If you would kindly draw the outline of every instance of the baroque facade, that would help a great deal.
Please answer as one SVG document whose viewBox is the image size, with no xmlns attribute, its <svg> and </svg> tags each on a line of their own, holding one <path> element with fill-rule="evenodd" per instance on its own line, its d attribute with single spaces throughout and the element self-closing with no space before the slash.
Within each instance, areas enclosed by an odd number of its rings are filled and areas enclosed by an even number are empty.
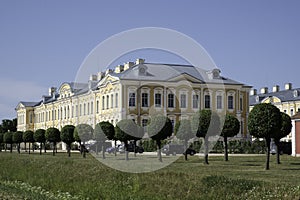
<svg viewBox="0 0 300 200">
<path fill-rule="evenodd" d="M 159 113 L 168 116 L 174 124 L 181 119 L 188 119 L 197 111 L 201 109 L 210 109 L 219 113 L 231 113 L 237 117 L 241 124 L 240 137 L 247 137 L 247 118 L 249 110 L 249 94 L 251 87 L 233 80 L 220 76 L 220 69 L 206 70 L 200 69 L 193 66 L 186 65 L 147 63 L 142 59 L 137 59 L 137 62 L 130 62 L 118 66 L 113 69 L 109 69 L 104 73 L 99 71 L 98 75 L 92 75 L 87 83 L 64 83 L 57 89 L 53 87 L 49 89 L 49 94 L 44 96 L 40 102 L 20 102 L 16 107 L 18 122 L 18 130 L 22 131 L 29 130 L 46 129 L 50 127 L 55 127 L 59 129 L 68 124 L 77 125 L 82 123 L 86 123 L 94 126 L 101 121 L 108 121 L 115 125 L 119 121 L 123 119 L 131 119 L 141 126 L 145 126 L 151 116 Z"/>
</svg>

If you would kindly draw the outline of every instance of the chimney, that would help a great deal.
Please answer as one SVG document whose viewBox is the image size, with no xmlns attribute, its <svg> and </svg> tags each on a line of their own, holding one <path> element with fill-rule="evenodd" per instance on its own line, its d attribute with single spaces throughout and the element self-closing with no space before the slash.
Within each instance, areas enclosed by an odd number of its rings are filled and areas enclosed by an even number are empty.
<svg viewBox="0 0 300 200">
<path fill-rule="evenodd" d="M 124 64 L 124 71 L 128 69 L 134 65 L 134 62 L 128 62 Z"/>
<path fill-rule="evenodd" d="M 102 80 L 102 79 L 105 75 L 104 76 L 104 72 L 98 72 L 98 81 Z"/>
<path fill-rule="evenodd" d="M 286 83 L 285 86 L 285 90 L 291 90 L 292 88 L 292 84 L 290 83 Z"/>
<path fill-rule="evenodd" d="M 140 58 L 136 59 L 136 64 L 139 65 L 137 64 L 142 64 L 146 61 L 143 59 Z"/>
<path fill-rule="evenodd" d="M 275 92 L 279 92 L 280 88 L 279 85 L 275 85 L 274 87 L 273 85 L 273 90 L 271 91 Z"/>
<path fill-rule="evenodd" d="M 124 66 L 122 65 L 118 65 L 117 67 L 116 65 L 115 72 L 116 73 L 120 73 L 124 71 Z"/>
<path fill-rule="evenodd" d="M 261 87 L 260 93 L 263 94 L 267 94 L 268 92 L 268 88 L 267 87 L 263 87 L 262 89 Z"/>
<path fill-rule="evenodd" d="M 258 95 L 257 94 L 257 89 L 251 89 L 250 92 L 250 96 Z"/>
<path fill-rule="evenodd" d="M 113 70 L 111 69 L 107 69 L 105 73 L 105 76 L 113 72 Z"/>
<path fill-rule="evenodd" d="M 97 75 L 92 74 L 91 76 L 90 74 L 90 79 L 88 80 L 93 81 L 97 81 Z"/>
<path fill-rule="evenodd" d="M 50 87 L 49 90 L 49 96 L 51 96 L 54 100 L 56 92 L 57 88 L 55 87 Z"/>
</svg>

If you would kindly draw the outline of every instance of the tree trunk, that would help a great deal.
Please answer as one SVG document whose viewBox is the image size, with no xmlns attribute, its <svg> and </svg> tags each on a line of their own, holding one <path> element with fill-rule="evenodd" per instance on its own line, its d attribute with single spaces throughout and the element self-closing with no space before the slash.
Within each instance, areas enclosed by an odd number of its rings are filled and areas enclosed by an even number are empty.
<svg viewBox="0 0 300 200">
<path fill-rule="evenodd" d="M 98 150 L 99 142 L 96 142 L 95 146 L 96 148 L 96 155 L 98 155 Z"/>
<path fill-rule="evenodd" d="M 53 142 L 53 156 L 55 156 L 55 152 L 56 142 Z"/>
<path fill-rule="evenodd" d="M 30 148 L 31 146 L 29 141 L 29 145 L 28 149 L 29 155 L 31 153 L 30 150 Z"/>
<path fill-rule="evenodd" d="M 46 142 L 44 142 L 44 153 L 46 153 Z"/>
<path fill-rule="evenodd" d="M 184 149 L 185 161 L 189 160 L 187 158 L 187 148 L 188 150 L 187 140 L 185 140 L 184 145 Z"/>
<path fill-rule="evenodd" d="M 267 153 L 266 157 L 267 155 L 266 160 L 266 165 L 265 169 L 268 170 L 269 170 L 269 166 L 270 156 L 270 146 L 271 138 L 265 138 L 267 148 L 267 152 L 265 153 Z"/>
<path fill-rule="evenodd" d="M 228 161 L 228 142 L 227 138 L 228 140 L 227 136 L 224 136 L 224 149 L 225 149 L 224 153 L 225 161 Z"/>
<path fill-rule="evenodd" d="M 134 157 L 136 157 L 136 141 L 135 139 L 133 144 L 134 152 Z"/>
<path fill-rule="evenodd" d="M 68 157 L 71 157 L 71 144 L 68 144 L 67 146 L 68 150 L 67 148 L 68 153 Z"/>
<path fill-rule="evenodd" d="M 209 164 L 208 159 L 208 148 L 209 144 L 208 137 L 207 135 L 204 139 L 204 149 L 205 147 L 204 152 L 204 164 Z"/>
<path fill-rule="evenodd" d="M 85 142 L 83 142 L 83 158 L 86 158 L 86 151 L 85 146 Z"/>
<path fill-rule="evenodd" d="M 117 141 L 115 140 L 114 142 L 115 146 L 114 153 L 116 157 L 117 155 Z"/>
<path fill-rule="evenodd" d="M 83 150 L 82 149 L 83 147 L 80 141 L 79 143 L 80 149 L 80 153 L 82 156 Z"/>
<path fill-rule="evenodd" d="M 125 148 L 125 160 L 128 161 L 129 159 L 129 155 L 128 157 L 129 152 L 128 151 L 128 142 L 127 141 L 123 142 L 126 144 L 124 144 Z"/>
<path fill-rule="evenodd" d="M 280 150 L 281 152 L 280 144 L 280 140 L 274 139 L 274 141 L 276 145 L 276 152 L 277 150 L 276 155 L 277 164 L 281 164 L 280 159 Z"/>
<path fill-rule="evenodd" d="M 157 151 L 158 149 L 157 153 L 158 155 L 158 159 L 161 163 L 162 161 L 161 148 L 161 141 L 159 140 L 156 141 L 157 145 Z"/>
<path fill-rule="evenodd" d="M 102 142 L 102 158 L 105 159 L 105 153 L 104 144 L 106 143 Z"/>
<path fill-rule="evenodd" d="M 34 143 L 32 143 L 32 152 L 34 152 Z"/>
<path fill-rule="evenodd" d="M 40 155 L 42 155 L 42 143 L 40 143 Z"/>
<path fill-rule="evenodd" d="M 19 142 L 17 146 L 18 150 L 19 155 L 20 153 L 20 144 Z"/>
<path fill-rule="evenodd" d="M 12 144 L 10 144 L 10 153 L 12 153 Z"/>
</svg>

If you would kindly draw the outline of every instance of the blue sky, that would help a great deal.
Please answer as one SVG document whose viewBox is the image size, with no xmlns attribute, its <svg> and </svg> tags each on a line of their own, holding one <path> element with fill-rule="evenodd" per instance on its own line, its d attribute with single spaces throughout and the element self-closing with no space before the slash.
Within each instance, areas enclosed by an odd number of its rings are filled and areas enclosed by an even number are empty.
<svg viewBox="0 0 300 200">
<path fill-rule="evenodd" d="M 25 1 L 4 0 L 0 2 L 0 88 L 0 119 L 7 118 L 12 118 L 16 116 L 14 109 L 19 101 L 38 101 L 43 94 L 47 94 L 48 87 L 54 86 L 59 87 L 62 82 L 74 80 L 77 71 L 85 58 L 93 48 L 110 36 L 129 29 L 144 27 L 160 27 L 172 29 L 183 33 L 195 40 L 204 47 L 221 70 L 223 75 L 258 88 L 265 86 L 271 87 L 277 83 L 282 89 L 285 82 L 292 82 L 294 87 L 300 87 L 299 73 L 300 69 L 300 1 L 293 0 L 285 1 L 268 0 L 228 1 L 160 1 L 156 0 L 148 1 L 137 1 L 133 0 L 125 1 L 78 1 L 74 0 L 54 1 Z M 181 62 L 176 56 L 154 54 L 143 54 L 147 62 Z M 133 53 L 131 61 L 137 59 Z M 120 60 L 120 65 L 125 61 Z"/>
</svg>

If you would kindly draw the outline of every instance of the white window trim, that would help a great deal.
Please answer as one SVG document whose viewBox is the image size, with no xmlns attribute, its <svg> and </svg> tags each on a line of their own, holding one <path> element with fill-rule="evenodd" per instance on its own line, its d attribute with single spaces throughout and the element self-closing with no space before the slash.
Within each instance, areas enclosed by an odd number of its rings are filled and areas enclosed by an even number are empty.
<svg viewBox="0 0 300 200">
<path fill-rule="evenodd" d="M 176 90 L 172 88 L 170 88 L 167 90 L 166 105 L 167 103 L 166 108 L 170 111 L 172 111 L 176 109 L 176 100 L 175 102 L 176 98 Z M 173 94 L 174 98 L 173 99 L 173 103 L 174 107 L 169 107 L 169 103 L 168 105 L 169 100 L 168 96 L 169 94 Z"/>
<path fill-rule="evenodd" d="M 140 104 L 142 109 L 148 109 L 150 106 L 150 89 L 148 88 L 142 88 L 140 92 L 141 97 L 140 95 L 140 102 L 141 100 Z M 147 94 L 147 106 L 142 106 L 142 99 L 143 101 L 142 94 L 145 93 Z"/>
<path fill-rule="evenodd" d="M 179 93 L 179 106 L 181 110 L 187 110 L 189 106 L 188 99 L 188 91 L 186 90 L 180 90 Z M 181 95 L 185 95 L 185 102 L 186 106 L 184 107 L 182 107 L 181 102 Z"/>
<path fill-rule="evenodd" d="M 205 90 L 203 94 L 204 94 L 203 97 L 203 103 L 204 109 L 212 109 L 212 91 L 209 90 Z M 209 104 L 210 102 L 209 108 L 206 108 L 205 105 L 205 96 L 208 95 L 210 96 L 210 101 Z"/>
<path fill-rule="evenodd" d="M 154 108 L 159 109 L 161 109 L 163 104 L 163 89 L 159 88 L 155 88 L 154 91 L 153 101 L 154 103 Z M 156 104 L 155 100 L 157 100 L 155 98 L 156 94 L 161 94 L 161 99 L 160 106 L 156 106 Z"/>
<path fill-rule="evenodd" d="M 217 111 L 220 112 L 224 110 L 224 91 L 219 91 L 221 90 L 217 91 L 215 96 L 216 108 Z M 221 96 L 221 107 L 219 110 L 218 106 L 218 103 L 217 98 L 219 96 Z"/>
<path fill-rule="evenodd" d="M 128 101 L 126 102 L 129 109 L 135 109 L 137 105 L 137 89 L 134 87 L 130 87 L 129 89 L 128 87 L 127 95 Z M 132 106 L 129 105 L 130 93 L 135 93 L 135 104 L 136 105 Z"/>
<path fill-rule="evenodd" d="M 191 100 L 191 108 L 195 111 L 200 109 L 201 103 L 201 98 L 200 91 L 198 90 L 194 90 L 192 91 Z M 193 97 L 194 95 L 198 95 L 198 97 L 197 108 L 194 108 L 193 105 Z"/>
</svg>

